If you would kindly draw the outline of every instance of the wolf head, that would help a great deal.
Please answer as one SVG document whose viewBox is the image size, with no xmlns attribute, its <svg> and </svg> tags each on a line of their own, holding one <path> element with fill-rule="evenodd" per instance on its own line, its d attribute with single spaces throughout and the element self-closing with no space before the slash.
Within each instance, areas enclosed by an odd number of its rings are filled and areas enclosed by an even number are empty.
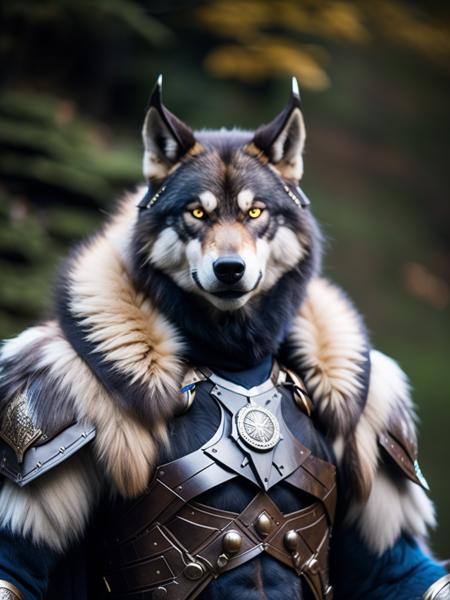
<svg viewBox="0 0 450 600">
<path fill-rule="evenodd" d="M 307 206 L 309 202 L 298 185 L 303 173 L 303 156 L 305 130 L 298 89 L 295 79 L 288 104 L 272 122 L 259 128 L 255 133 L 237 130 L 202 131 L 194 133 L 162 104 L 160 78 L 152 94 L 143 128 L 144 152 L 144 172 L 149 184 L 149 191 L 139 205 L 140 213 L 133 241 L 133 251 L 136 282 L 145 292 L 158 300 L 159 304 L 184 330 L 197 334 L 202 327 L 221 323 L 221 338 L 233 337 L 236 346 L 242 348 L 244 340 L 237 340 L 252 319 L 251 330 L 258 329 L 254 321 L 266 318 L 266 329 L 279 346 L 282 333 L 301 302 L 307 282 L 317 268 L 319 260 L 319 236 L 316 224 Z M 252 339 L 253 344 L 261 344 L 262 340 Z M 240 330 L 240 335 L 233 336 L 233 330 Z M 278 326 L 273 325 L 274 316 Z"/>
</svg>

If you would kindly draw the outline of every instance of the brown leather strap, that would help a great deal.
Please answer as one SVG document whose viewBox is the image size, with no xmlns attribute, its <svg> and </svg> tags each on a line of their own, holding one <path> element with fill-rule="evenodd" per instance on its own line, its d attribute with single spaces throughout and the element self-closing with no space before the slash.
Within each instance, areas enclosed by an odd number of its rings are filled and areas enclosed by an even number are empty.
<svg viewBox="0 0 450 600">
<path fill-rule="evenodd" d="M 114 594 L 130 594 L 143 590 L 151 592 L 164 586 L 166 600 L 194 597 L 193 592 L 199 593 L 213 578 L 250 560 L 264 551 L 295 570 L 298 575 L 304 576 L 316 599 L 327 597 L 328 583 L 328 556 L 329 522 L 321 503 L 316 503 L 306 508 L 284 516 L 266 493 L 262 492 L 256 496 L 240 514 L 215 509 L 194 503 L 187 504 L 170 520 L 164 525 L 156 525 L 134 540 L 120 546 L 106 576 L 108 584 Z M 239 540 L 239 549 L 233 552 L 227 545 L 227 538 L 230 534 Z M 144 556 L 145 560 L 135 561 Z"/>
<path fill-rule="evenodd" d="M 378 440 L 380 445 L 399 468 L 410 480 L 424 488 L 425 490 L 429 490 L 428 484 L 419 467 L 417 445 L 412 432 L 409 434 L 402 425 L 401 423 L 392 423 L 389 428 L 380 434 Z"/>
<path fill-rule="evenodd" d="M 336 471 L 335 466 L 320 459 L 314 456 L 310 455 L 304 463 L 293 473 L 285 479 L 285 481 L 300 490 L 305 491 L 314 497 L 323 502 L 326 509 L 330 524 L 333 524 L 337 495 L 336 490 L 335 475 Z"/>
<path fill-rule="evenodd" d="M 148 493 L 139 500 L 123 517 L 114 535 L 117 541 L 123 542 L 136 536 L 151 524 L 158 521 L 165 521 L 178 511 L 181 507 L 192 499 L 206 491 L 237 476 L 235 473 L 226 470 L 221 466 L 211 460 L 208 465 L 190 477 L 179 482 L 176 486 L 172 487 L 170 479 L 171 471 L 167 474 L 163 468 L 158 468 L 156 476 Z"/>
</svg>

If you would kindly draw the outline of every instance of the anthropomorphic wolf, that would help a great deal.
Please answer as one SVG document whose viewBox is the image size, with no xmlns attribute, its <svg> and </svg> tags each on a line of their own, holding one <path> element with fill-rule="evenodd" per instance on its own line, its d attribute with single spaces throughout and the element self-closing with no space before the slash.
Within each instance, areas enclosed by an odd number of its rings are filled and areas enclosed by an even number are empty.
<svg viewBox="0 0 450 600">
<path fill-rule="evenodd" d="M 162 105 L 160 79 L 154 89 L 144 124 L 144 172 L 149 188 L 128 196 L 102 230 L 75 249 L 59 273 L 53 317 L 3 344 L 0 366 L 0 599 L 5 600 L 100 600 L 222 600 L 379 599 L 412 600 L 449 597 L 450 582 L 442 566 L 428 555 L 424 538 L 435 517 L 417 461 L 414 416 L 406 378 L 394 361 L 371 348 L 361 317 L 341 291 L 320 276 L 321 237 L 307 198 L 299 186 L 303 172 L 304 124 L 296 80 L 287 107 L 270 123 L 253 132 L 229 130 L 194 132 Z"/>
</svg>

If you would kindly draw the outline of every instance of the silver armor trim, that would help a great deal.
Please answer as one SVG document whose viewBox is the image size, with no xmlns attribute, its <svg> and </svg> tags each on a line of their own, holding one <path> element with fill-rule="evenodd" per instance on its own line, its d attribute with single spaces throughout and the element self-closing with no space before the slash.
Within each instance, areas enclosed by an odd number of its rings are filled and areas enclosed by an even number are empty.
<svg viewBox="0 0 450 600">
<path fill-rule="evenodd" d="M 91 425 L 84 423 L 75 423 L 64 430 L 44 444 L 29 447 L 23 455 L 23 459 L 20 463 L 15 452 L 8 443 L 0 441 L 0 474 L 22 487 L 37 478 L 64 461 L 87 444 L 95 437 L 96 429 Z"/>
<path fill-rule="evenodd" d="M 26 393 L 20 392 L 9 405 L 1 422 L 0 431 L 0 437 L 14 450 L 18 464 L 23 463 L 24 454 L 42 435 L 42 430 L 35 427 L 28 408 L 28 401 Z"/>
<path fill-rule="evenodd" d="M 248 398 L 260 395 L 274 388 L 274 384 L 271 377 L 261 384 L 248 389 L 223 378 L 214 373 L 211 373 L 208 378 L 213 382 L 222 387 L 228 390 Z"/>
<path fill-rule="evenodd" d="M 422 600 L 450 600 L 450 575 L 445 575 L 431 585 L 425 593 Z"/>
</svg>

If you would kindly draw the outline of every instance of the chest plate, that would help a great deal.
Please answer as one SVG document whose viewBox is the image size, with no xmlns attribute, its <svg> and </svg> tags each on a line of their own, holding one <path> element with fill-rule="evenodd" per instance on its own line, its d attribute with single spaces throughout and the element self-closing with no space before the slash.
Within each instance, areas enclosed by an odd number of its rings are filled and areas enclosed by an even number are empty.
<svg viewBox="0 0 450 600">
<path fill-rule="evenodd" d="M 220 424 L 212 437 L 198 449 L 158 467 L 147 492 L 121 514 L 114 516 L 114 535 L 107 544 L 108 563 L 104 577 L 115 598 L 133 597 L 178 600 L 195 599 L 213 579 L 252 560 L 263 552 L 289 567 L 306 581 L 316 599 L 332 597 L 328 582 L 328 541 L 334 515 L 336 496 L 335 469 L 333 465 L 317 457 L 293 435 L 283 416 L 281 386 L 292 384 L 285 376 L 269 379 L 262 385 L 248 390 L 208 372 L 204 385 L 209 385 L 210 398 L 220 410 Z M 230 481 L 244 481 L 251 482 L 254 493 L 253 499 L 239 512 L 220 510 L 199 502 L 198 497 L 212 490 L 219 490 Z M 299 510 L 284 514 L 268 491 L 281 483 L 310 497 L 310 504 Z"/>
</svg>

